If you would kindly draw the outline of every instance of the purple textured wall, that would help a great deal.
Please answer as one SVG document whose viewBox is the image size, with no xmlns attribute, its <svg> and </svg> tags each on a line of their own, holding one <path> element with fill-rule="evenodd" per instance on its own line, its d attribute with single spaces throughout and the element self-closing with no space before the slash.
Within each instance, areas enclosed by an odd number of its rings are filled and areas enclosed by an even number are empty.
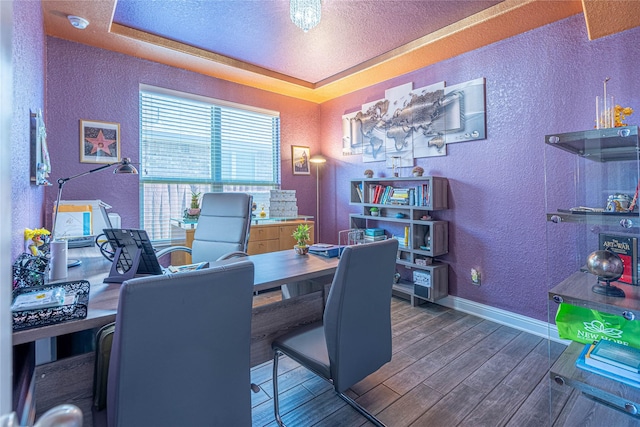
<svg viewBox="0 0 640 427">
<path fill-rule="evenodd" d="M 361 177 L 365 168 L 389 174 L 382 163 L 362 163 L 361 156 L 341 156 L 340 145 L 342 133 L 340 115 L 358 110 L 361 104 L 383 98 L 385 89 L 412 82 L 416 88 L 441 81 L 451 85 L 482 77 L 486 77 L 487 140 L 447 145 L 448 156 L 417 159 L 416 163 L 424 168 L 426 174 L 448 177 L 450 185 L 450 211 L 436 212 L 435 217 L 449 221 L 449 254 L 441 258 L 450 264 L 449 290 L 452 295 L 542 320 L 547 320 L 546 248 L 544 136 L 550 133 L 583 130 L 593 127 L 595 96 L 601 94 L 603 78 L 611 77 L 608 88 L 619 104 L 634 107 L 640 115 L 640 80 L 636 78 L 640 63 L 640 28 L 593 41 L 588 41 L 583 14 L 564 20 L 497 43 L 323 104 L 321 112 L 321 141 L 324 154 L 330 159 L 323 173 L 323 198 L 321 202 L 323 225 L 323 239 L 335 238 L 335 230 L 348 228 L 348 213 L 358 209 L 348 205 L 348 179 Z M 477 287 L 470 282 L 470 268 L 480 268 L 483 286 Z M 639 122 L 633 115 L 630 124 Z"/>
<path fill-rule="evenodd" d="M 282 187 L 297 189 L 301 213 L 315 213 L 315 167 L 311 176 L 293 177 L 290 170 L 290 145 L 309 145 L 314 155 L 320 146 L 330 161 L 321 169 L 321 241 L 336 241 L 337 231 L 348 227 L 348 213 L 357 210 L 348 205 L 347 180 L 360 176 L 366 167 L 385 173 L 383 164 L 363 164 L 360 156 L 341 156 L 341 115 L 359 109 L 363 103 L 383 98 L 385 89 L 412 81 L 415 88 L 443 80 L 450 85 L 485 76 L 487 97 L 487 140 L 449 145 L 447 157 L 416 160 L 428 174 L 446 176 L 450 181 L 450 211 L 437 213 L 437 217 L 450 221 L 450 253 L 442 258 L 450 264 L 450 294 L 542 320 L 547 320 L 546 247 L 544 148 L 544 134 L 591 128 L 595 95 L 600 95 L 602 78 L 610 76 L 609 90 L 622 105 L 640 108 L 640 81 L 635 77 L 640 66 L 640 28 L 593 41 L 588 40 L 582 14 L 414 72 L 318 106 L 123 55 L 53 38 L 47 38 L 47 124 L 53 168 L 52 180 L 87 170 L 92 166 L 79 163 L 78 120 L 85 119 L 121 122 L 123 154 L 138 159 L 138 83 L 145 83 L 281 111 L 282 123 Z M 65 189 L 65 198 L 102 198 L 122 215 L 124 226 L 138 226 L 138 187 L 131 177 L 113 177 L 106 172 L 72 182 Z M 41 216 L 38 201 L 32 199 L 24 184 L 14 186 L 20 193 L 14 203 L 31 206 L 35 215 Z M 484 284 L 478 288 L 469 283 L 470 268 L 480 268 Z M 14 232 L 19 234 L 28 223 L 21 210 L 19 219 L 14 218 Z M 50 187 L 45 195 L 48 221 L 56 188 Z M 29 171 L 25 153 L 18 169 L 27 177 Z M 19 87 L 30 87 L 29 98 L 41 82 L 34 81 Z"/>
<path fill-rule="evenodd" d="M 282 188 L 297 190 L 299 213 L 310 215 L 315 214 L 315 191 L 309 191 L 315 187 L 315 176 L 292 176 L 290 145 L 310 146 L 312 155 L 319 151 L 319 106 L 313 103 L 298 100 L 148 61 L 55 38 L 47 37 L 47 89 L 48 131 L 54 180 L 92 169 L 95 165 L 79 163 L 79 119 L 120 123 L 122 157 L 130 157 L 134 163 L 139 160 L 139 84 L 142 83 L 278 111 L 281 118 Z M 139 189 L 137 176 L 111 175 L 105 171 L 71 181 L 64 187 L 63 199 L 100 199 L 113 206 L 113 211 L 121 214 L 123 227 L 139 227 Z M 52 207 L 55 201 L 56 188 L 46 192 L 46 218 L 50 225 Z"/>
<path fill-rule="evenodd" d="M 30 111 L 41 109 L 46 115 L 44 102 L 45 60 L 45 40 L 41 4 L 37 1 L 14 1 L 13 6 L 13 47 L 12 51 L 13 73 L 13 111 L 11 135 L 12 149 L 11 153 L 12 173 L 11 177 L 12 205 L 12 245 L 11 256 L 13 261 L 24 250 L 24 228 L 38 228 L 44 226 L 43 215 L 44 188 L 30 184 Z"/>
</svg>

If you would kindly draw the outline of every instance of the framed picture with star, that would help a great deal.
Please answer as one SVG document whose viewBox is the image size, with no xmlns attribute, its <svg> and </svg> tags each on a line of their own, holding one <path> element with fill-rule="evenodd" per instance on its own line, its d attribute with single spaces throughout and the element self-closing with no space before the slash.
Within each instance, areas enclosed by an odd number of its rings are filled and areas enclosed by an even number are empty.
<svg viewBox="0 0 640 427">
<path fill-rule="evenodd" d="M 103 163 L 107 164 L 121 161 L 120 138 L 120 123 L 80 120 L 80 163 Z"/>
</svg>

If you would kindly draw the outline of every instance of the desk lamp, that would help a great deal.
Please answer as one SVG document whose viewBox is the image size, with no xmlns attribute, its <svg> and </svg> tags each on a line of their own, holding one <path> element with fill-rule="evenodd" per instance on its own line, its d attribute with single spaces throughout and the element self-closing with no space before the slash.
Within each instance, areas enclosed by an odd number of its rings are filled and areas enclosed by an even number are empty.
<svg viewBox="0 0 640 427">
<path fill-rule="evenodd" d="M 320 164 L 326 163 L 326 158 L 320 155 L 313 155 L 308 161 L 316 165 L 316 215 L 315 221 L 316 237 L 315 243 L 319 243 L 320 238 L 319 215 L 319 168 Z"/>
<path fill-rule="evenodd" d="M 115 165 L 120 165 L 112 171 L 115 174 L 138 174 L 137 170 L 131 163 L 130 158 L 123 158 L 121 161 L 103 165 L 97 168 L 66 178 L 61 178 L 57 180 L 59 186 L 58 191 L 51 236 L 53 240 L 58 240 L 55 233 L 56 221 L 58 215 L 59 205 L 64 184 L 69 181 L 79 177 L 94 173 L 108 168 Z"/>
<path fill-rule="evenodd" d="M 59 240 L 57 235 L 55 233 L 56 225 L 63 186 L 67 182 L 76 178 L 94 173 L 108 168 L 115 165 L 119 166 L 113 170 L 113 174 L 138 174 L 137 170 L 131 163 L 130 158 L 123 158 L 121 161 L 103 165 L 97 168 L 66 178 L 61 178 L 57 180 L 58 186 L 57 200 L 56 202 L 51 235 L 52 237 L 52 241 L 55 242 Z M 75 265 L 79 264 L 75 259 L 71 265 Z"/>
</svg>

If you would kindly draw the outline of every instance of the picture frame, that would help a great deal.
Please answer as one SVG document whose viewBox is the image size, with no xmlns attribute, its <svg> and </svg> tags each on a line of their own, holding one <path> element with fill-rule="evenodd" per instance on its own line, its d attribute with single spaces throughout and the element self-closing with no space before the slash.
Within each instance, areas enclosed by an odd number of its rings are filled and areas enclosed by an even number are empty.
<svg viewBox="0 0 640 427">
<path fill-rule="evenodd" d="M 80 120 L 80 163 L 102 163 L 107 164 L 121 161 L 120 136 L 120 124 L 112 122 L 93 121 L 87 120 Z"/>
<path fill-rule="evenodd" d="M 310 154 L 310 148 L 305 146 L 291 146 L 292 154 L 292 169 L 293 175 L 310 175 L 310 166 L 309 162 Z"/>
</svg>

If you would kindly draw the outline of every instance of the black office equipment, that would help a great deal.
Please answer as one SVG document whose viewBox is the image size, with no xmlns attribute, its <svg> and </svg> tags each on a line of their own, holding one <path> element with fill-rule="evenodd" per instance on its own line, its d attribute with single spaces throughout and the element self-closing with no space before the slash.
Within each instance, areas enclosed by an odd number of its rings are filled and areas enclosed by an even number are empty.
<svg viewBox="0 0 640 427">
<path fill-rule="evenodd" d="M 107 283 L 121 283 L 126 280 L 133 278 L 137 274 L 143 274 L 158 275 L 164 273 L 159 263 L 155 252 L 147 235 L 146 231 L 134 229 L 103 229 L 108 241 L 115 253 L 112 266 L 108 277 L 103 280 Z"/>
</svg>

